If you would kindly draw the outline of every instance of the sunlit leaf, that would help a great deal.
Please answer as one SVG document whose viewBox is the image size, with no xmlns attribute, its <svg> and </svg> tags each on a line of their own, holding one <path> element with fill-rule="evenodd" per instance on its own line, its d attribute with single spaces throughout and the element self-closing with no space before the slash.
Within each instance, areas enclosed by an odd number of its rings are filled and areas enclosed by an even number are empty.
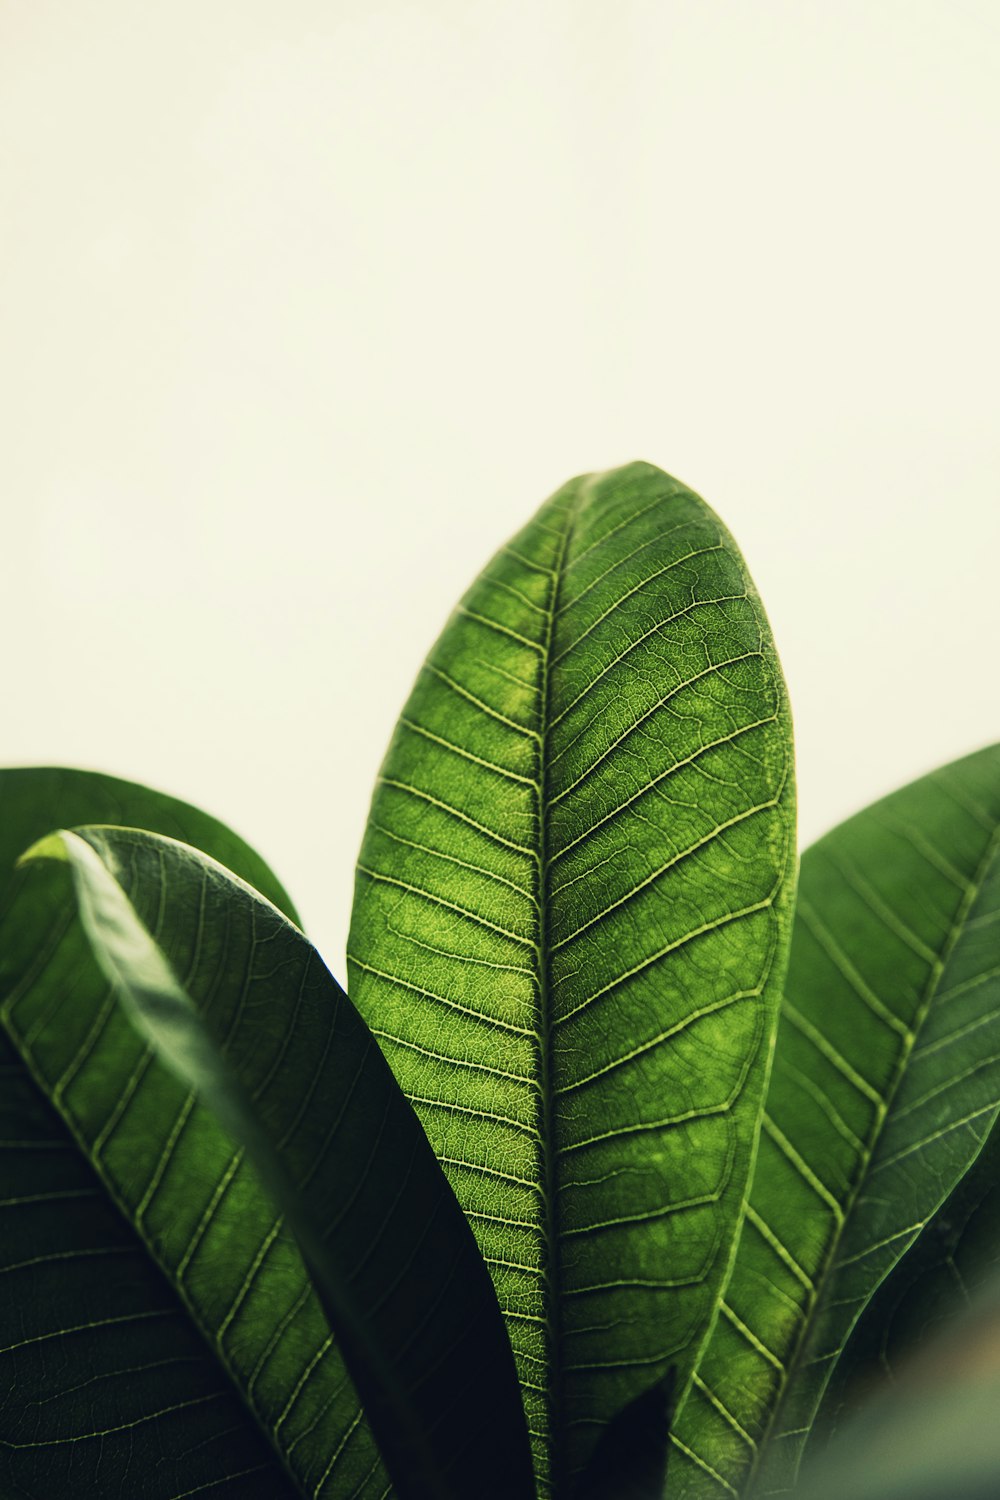
<svg viewBox="0 0 1000 1500">
<path fill-rule="evenodd" d="M 675 1365 L 681 1393 L 718 1309 L 750 1169 L 783 967 L 794 864 L 790 731 L 784 691 L 765 617 L 733 540 L 701 498 L 647 464 L 569 482 L 495 558 L 465 597 L 431 653 L 405 709 L 380 776 L 360 860 L 349 952 L 350 990 L 424 1122 L 492 1268 L 518 1360 L 542 1490 L 563 1495 L 614 1415 Z"/>
</svg>

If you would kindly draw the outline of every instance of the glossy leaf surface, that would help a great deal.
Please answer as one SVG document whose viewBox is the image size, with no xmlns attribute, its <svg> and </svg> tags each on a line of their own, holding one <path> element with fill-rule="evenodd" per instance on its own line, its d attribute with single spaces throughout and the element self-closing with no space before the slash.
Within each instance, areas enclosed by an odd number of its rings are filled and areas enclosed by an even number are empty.
<svg viewBox="0 0 1000 1500">
<path fill-rule="evenodd" d="M 804 854 L 787 987 L 749 1208 L 723 1313 L 675 1430 L 680 1450 L 671 1463 L 671 1495 L 694 1496 L 739 1492 L 753 1476 L 754 1494 L 784 1493 L 792 1486 L 802 1448 L 835 1362 L 867 1301 L 975 1160 L 1000 1105 L 1000 967 L 997 962 L 996 926 L 1000 897 L 1000 752 L 995 747 L 955 763 L 897 792 L 835 829 Z"/>
<path fill-rule="evenodd" d="M 421 673 L 382 768 L 360 861 L 348 958 L 352 993 L 422 1118 L 492 1268 L 521 1370 L 542 1493 L 566 1494 L 606 1423 L 674 1364 L 679 1392 L 716 1314 L 750 1167 L 783 963 L 794 860 L 790 734 L 784 691 L 765 618 L 733 540 L 700 498 L 650 465 L 639 464 L 568 483 L 487 567 L 454 614 Z"/>
<path fill-rule="evenodd" d="M 96 824 L 142 828 L 186 843 L 206 853 L 247 882 L 300 926 L 298 915 L 285 888 L 256 851 L 222 822 L 188 803 L 142 785 L 100 773 L 60 767 L 0 768 L 0 892 L 5 888 L 22 853 L 54 829 Z"/>
</svg>

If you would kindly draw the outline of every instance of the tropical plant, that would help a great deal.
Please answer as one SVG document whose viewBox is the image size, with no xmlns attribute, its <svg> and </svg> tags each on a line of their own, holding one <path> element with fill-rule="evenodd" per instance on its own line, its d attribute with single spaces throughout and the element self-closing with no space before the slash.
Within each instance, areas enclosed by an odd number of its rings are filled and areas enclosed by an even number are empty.
<svg viewBox="0 0 1000 1500">
<path fill-rule="evenodd" d="M 84 771 L 21 769 L 0 773 L 0 1164 L 0 1479 L 3 1497 L 356 1497 L 360 1500 L 679 1500 L 791 1491 L 808 1445 L 805 1494 L 886 1495 L 886 1464 L 851 1468 L 835 1429 L 860 1419 L 899 1432 L 898 1402 L 867 1399 L 1000 1259 L 997 1115 L 1000 1110 L 1000 747 L 982 751 L 910 785 L 839 826 L 803 855 L 796 898 L 791 723 L 768 622 L 732 537 L 699 497 L 652 466 L 636 464 L 569 482 L 491 562 L 451 617 L 420 673 L 382 767 L 360 856 L 344 995 L 301 931 L 287 894 L 258 856 L 213 818 L 146 788 Z M 975 1472 L 1000 1472 L 998 1444 Z"/>
</svg>

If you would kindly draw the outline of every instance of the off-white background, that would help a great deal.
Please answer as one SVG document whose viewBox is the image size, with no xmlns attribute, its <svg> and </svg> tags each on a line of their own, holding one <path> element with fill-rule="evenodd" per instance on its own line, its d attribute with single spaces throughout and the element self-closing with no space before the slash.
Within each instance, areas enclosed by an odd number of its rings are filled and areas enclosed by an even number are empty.
<svg viewBox="0 0 1000 1500">
<path fill-rule="evenodd" d="M 704 493 L 739 538 L 770 612 L 790 682 L 798 734 L 802 834 L 806 840 L 897 783 L 1000 736 L 998 640 L 1000 253 L 1000 10 L 994 0 L 544 0 L 0 0 L 0 168 L 2 760 L 102 767 L 190 798 L 229 820 L 275 863 L 336 972 L 341 973 L 354 863 L 377 763 L 420 660 L 469 577 L 552 489 L 573 473 L 646 456 Z"/>
</svg>

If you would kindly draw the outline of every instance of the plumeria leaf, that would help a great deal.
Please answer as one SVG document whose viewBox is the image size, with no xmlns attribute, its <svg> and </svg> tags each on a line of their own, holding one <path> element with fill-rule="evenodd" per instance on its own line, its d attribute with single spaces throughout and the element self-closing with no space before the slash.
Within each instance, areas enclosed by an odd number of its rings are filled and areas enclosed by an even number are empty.
<svg viewBox="0 0 1000 1500">
<path fill-rule="evenodd" d="M 721 1318 L 675 1428 L 670 1494 L 682 1497 L 732 1493 L 779 1494 L 789 1491 L 825 1388 L 857 1320 L 878 1287 L 936 1214 L 976 1159 L 1000 1109 L 1000 968 L 996 939 L 1000 897 L 1000 747 L 989 748 L 922 778 L 846 821 L 803 855 L 788 981 L 747 1217 Z"/>
<path fill-rule="evenodd" d="M 736 545 L 707 504 L 681 484 L 646 463 L 570 481 L 497 556 L 460 603 L 420 674 L 381 770 L 359 865 L 349 951 L 350 990 L 416 1107 L 492 1268 L 519 1364 L 542 1493 L 565 1495 L 614 1415 L 674 1366 L 680 1395 L 718 1311 L 750 1172 L 781 984 L 795 868 L 790 730 L 785 694 L 767 622 Z"/>
</svg>

